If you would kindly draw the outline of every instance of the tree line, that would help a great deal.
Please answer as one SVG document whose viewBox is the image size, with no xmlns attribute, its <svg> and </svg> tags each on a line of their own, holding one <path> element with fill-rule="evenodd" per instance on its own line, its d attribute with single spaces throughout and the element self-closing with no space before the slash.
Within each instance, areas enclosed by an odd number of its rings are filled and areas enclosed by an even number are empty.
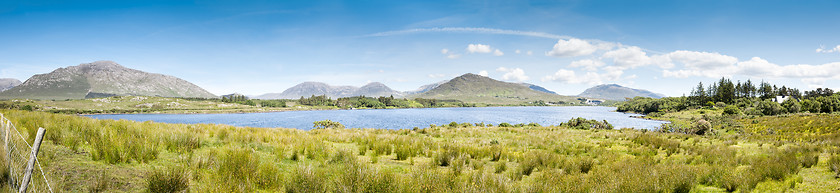
<svg viewBox="0 0 840 193">
<path fill-rule="evenodd" d="M 392 107 L 395 108 L 421 108 L 444 107 L 472 107 L 476 104 L 465 103 L 457 100 L 425 99 L 424 98 L 406 99 L 396 99 L 393 95 L 386 97 L 385 96 L 375 97 L 358 96 L 354 97 L 342 97 L 334 100 L 324 95 L 312 95 L 310 98 L 302 97 L 297 101 L 299 105 L 316 106 L 332 106 L 340 108 L 369 108 L 380 109 Z"/>
<path fill-rule="evenodd" d="M 771 115 L 805 112 L 816 113 L 831 113 L 840 111 L 840 93 L 836 93 L 832 90 L 827 88 L 820 88 L 810 91 L 801 92 L 797 89 L 784 86 L 779 87 L 763 81 L 756 86 L 751 80 L 734 82 L 726 78 L 722 78 L 718 81 L 706 86 L 701 82 L 693 88 L 689 96 L 675 97 L 667 97 L 659 99 L 640 97 L 633 98 L 618 105 L 617 112 L 634 112 L 646 114 L 682 111 L 687 109 L 710 108 L 726 108 L 725 114 Z M 776 97 L 782 97 L 783 102 L 778 102 Z"/>
</svg>

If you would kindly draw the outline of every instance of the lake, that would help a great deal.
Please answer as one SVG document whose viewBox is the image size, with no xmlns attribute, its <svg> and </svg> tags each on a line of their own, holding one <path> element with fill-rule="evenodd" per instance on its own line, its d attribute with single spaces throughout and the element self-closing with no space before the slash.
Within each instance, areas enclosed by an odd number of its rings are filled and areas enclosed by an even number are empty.
<svg viewBox="0 0 840 193">
<path fill-rule="evenodd" d="M 570 119 L 578 117 L 599 120 L 606 120 L 617 129 L 622 128 L 653 129 L 667 122 L 634 118 L 629 117 L 639 115 L 616 112 L 614 107 L 575 106 L 560 107 L 494 107 L 450 108 L 387 109 L 343 110 L 293 111 L 262 113 L 221 114 L 137 114 L 91 115 L 85 115 L 97 119 L 122 119 L 138 121 L 149 121 L 169 123 L 210 123 L 252 127 L 285 128 L 295 128 L 309 131 L 313 126 L 313 122 L 327 119 L 339 122 L 349 128 L 408 129 L 416 127 L 421 128 L 429 127 L 430 124 L 443 125 L 451 122 L 486 123 L 497 125 L 504 122 L 512 124 L 523 123 L 538 123 L 545 126 L 550 125 L 557 125 Z"/>
</svg>

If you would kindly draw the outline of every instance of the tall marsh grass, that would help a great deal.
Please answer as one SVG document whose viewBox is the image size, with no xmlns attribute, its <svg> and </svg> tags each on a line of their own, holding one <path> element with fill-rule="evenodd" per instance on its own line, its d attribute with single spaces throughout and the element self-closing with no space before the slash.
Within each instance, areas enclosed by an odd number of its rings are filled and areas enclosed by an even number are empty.
<svg viewBox="0 0 840 193">
<path fill-rule="evenodd" d="M 76 169 L 77 165 L 95 168 L 119 168 L 141 173 L 133 177 L 113 178 L 119 180 L 146 181 L 138 188 L 117 180 L 100 191 L 197 192 L 688 192 L 704 190 L 747 192 L 760 189 L 768 182 L 784 182 L 795 176 L 805 167 L 827 167 L 840 175 L 840 156 L 830 156 L 827 165 L 821 165 L 819 158 L 824 150 L 832 152 L 837 137 L 820 135 L 811 142 L 782 140 L 778 132 L 769 139 L 751 131 L 727 136 L 711 135 L 704 136 L 631 130 L 579 129 L 575 126 L 503 125 L 498 126 L 456 124 L 407 130 L 345 129 L 326 129 L 307 131 L 276 128 L 254 128 L 207 124 L 188 125 L 90 119 L 76 116 L 4 110 L 4 114 L 28 136 L 31 128 L 44 127 L 48 129 L 46 140 L 58 147 L 47 149 L 44 155 L 61 155 L 43 158 L 45 163 L 60 165 L 69 163 L 50 160 L 69 156 L 75 161 L 70 169 L 44 168 L 49 171 L 84 172 L 90 169 Z M 834 125 L 830 120 L 820 118 L 821 125 Z M 56 149 L 62 149 L 69 153 L 59 154 Z"/>
</svg>

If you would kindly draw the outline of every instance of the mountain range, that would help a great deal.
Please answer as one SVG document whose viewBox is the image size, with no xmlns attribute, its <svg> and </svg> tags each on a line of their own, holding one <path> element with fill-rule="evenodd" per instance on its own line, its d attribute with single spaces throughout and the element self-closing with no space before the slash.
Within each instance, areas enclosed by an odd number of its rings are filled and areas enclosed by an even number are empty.
<svg viewBox="0 0 840 193">
<path fill-rule="evenodd" d="M 594 98 L 620 101 L 637 96 L 660 98 L 664 96 L 645 90 L 624 87 L 616 84 L 599 85 L 588 89 L 576 97 L 559 95 L 552 91 L 534 84 L 505 82 L 472 73 L 468 73 L 452 79 L 422 86 L 416 90 L 403 92 L 397 91 L 379 82 L 372 82 L 361 87 L 349 86 L 335 86 L 319 82 L 304 82 L 278 93 L 270 93 L 252 97 L 258 99 L 295 99 L 316 95 L 325 95 L 331 98 L 362 96 L 376 97 L 383 96 L 393 96 L 399 98 L 423 98 L 457 100 L 470 103 L 503 104 L 518 104 L 535 101 L 576 103 L 578 97 Z M 35 99 L 76 99 L 104 97 L 122 95 L 155 96 L 189 98 L 215 98 L 218 97 L 189 82 L 172 76 L 145 72 L 124 67 L 112 61 L 97 61 L 58 69 L 49 73 L 35 75 L 22 83 L 15 79 L 0 79 L 0 99 L 22 98 Z"/>
<path fill-rule="evenodd" d="M 171 76 L 141 71 L 124 67 L 112 61 L 98 61 L 54 70 L 50 73 L 34 75 L 23 83 L 6 91 L 0 92 L 0 99 L 20 98 L 37 99 L 77 99 L 121 95 L 158 96 L 165 97 L 190 97 L 215 98 L 216 96 L 197 86 L 187 81 Z"/>
<path fill-rule="evenodd" d="M 10 89 L 17 86 L 21 84 L 21 81 L 16 79 L 10 78 L 0 78 L 0 92 Z"/>
<path fill-rule="evenodd" d="M 626 87 L 620 85 L 614 84 L 603 84 L 585 90 L 585 91 L 578 95 L 578 96 L 582 97 L 602 99 L 612 100 L 619 101 L 623 101 L 627 98 L 632 98 L 638 96 L 656 98 L 661 98 L 666 96 L 664 95 L 645 90 Z"/>
<path fill-rule="evenodd" d="M 374 97 L 385 96 L 403 97 L 402 93 L 394 90 L 383 84 L 378 82 L 372 82 L 361 87 L 347 86 L 334 86 L 319 82 L 304 82 L 287 89 L 280 93 L 270 93 L 257 96 L 253 98 L 260 99 L 298 99 L 301 97 L 305 97 L 325 95 L 334 99 L 343 97 L 364 96 Z"/>
</svg>

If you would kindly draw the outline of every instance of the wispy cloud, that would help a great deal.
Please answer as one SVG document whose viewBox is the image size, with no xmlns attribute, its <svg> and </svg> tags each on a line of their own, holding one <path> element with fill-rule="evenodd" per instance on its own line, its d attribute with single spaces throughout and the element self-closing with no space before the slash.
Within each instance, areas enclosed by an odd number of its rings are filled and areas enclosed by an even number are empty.
<svg viewBox="0 0 840 193">
<path fill-rule="evenodd" d="M 816 50 L 817 53 L 825 53 L 840 52 L 840 45 L 838 45 L 835 47 L 826 49 L 826 48 L 822 46 L 821 45 L 819 49 L 818 47 Z"/>
<path fill-rule="evenodd" d="M 574 38 L 570 36 L 560 35 L 542 32 L 528 31 L 510 30 L 502 29 L 486 28 L 464 27 L 445 27 L 441 28 L 421 28 L 391 31 L 382 32 L 369 34 L 362 37 L 379 37 L 410 34 L 419 33 L 433 33 L 437 32 L 452 33 L 473 33 L 494 34 L 511 35 L 524 36 L 544 38 L 555 39 L 569 39 Z"/>
</svg>

